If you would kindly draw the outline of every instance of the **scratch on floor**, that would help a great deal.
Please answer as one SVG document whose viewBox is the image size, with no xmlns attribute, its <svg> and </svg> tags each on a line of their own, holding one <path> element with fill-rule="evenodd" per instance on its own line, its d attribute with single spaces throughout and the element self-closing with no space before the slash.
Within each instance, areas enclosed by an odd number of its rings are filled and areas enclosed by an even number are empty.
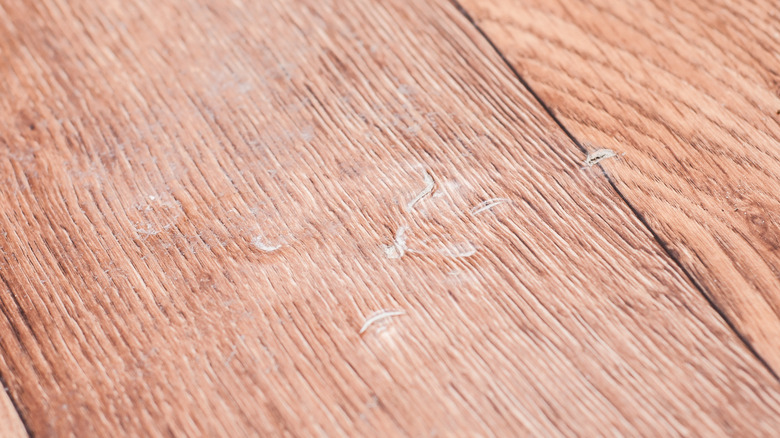
<svg viewBox="0 0 780 438">
<path fill-rule="evenodd" d="M 168 224 L 163 226 L 159 228 L 155 228 L 151 223 L 146 223 L 145 228 L 137 227 L 136 226 L 135 231 L 139 234 L 143 236 L 154 236 L 163 232 L 173 227 L 173 224 Z"/>
<path fill-rule="evenodd" d="M 398 228 L 395 235 L 395 239 L 393 243 L 389 245 L 382 245 L 386 256 L 390 259 L 395 259 L 403 257 L 407 250 L 406 243 L 406 233 L 410 227 L 404 225 Z"/>
<path fill-rule="evenodd" d="M 470 211 L 471 215 L 475 216 L 483 212 L 491 209 L 501 204 L 506 203 L 511 203 L 512 201 L 506 198 L 492 198 L 484 201 L 480 203 L 473 207 Z"/>
<path fill-rule="evenodd" d="M 278 250 L 282 245 L 271 245 L 265 242 L 264 238 L 261 236 L 255 236 L 251 241 L 251 245 L 257 249 L 266 252 L 272 252 Z"/>
<path fill-rule="evenodd" d="M 426 196 L 433 192 L 435 186 L 435 182 L 432 176 L 428 172 L 424 172 L 423 178 L 426 185 L 424 189 L 415 196 L 406 206 L 406 211 L 411 211 L 420 200 Z"/>
<path fill-rule="evenodd" d="M 589 167 L 594 165 L 605 159 L 611 158 L 617 156 L 617 155 L 613 150 L 609 149 L 602 148 L 589 153 L 586 158 L 584 162 Z"/>
<path fill-rule="evenodd" d="M 225 362 L 225 366 L 229 366 L 230 364 L 230 363 L 237 353 L 237 347 L 234 346 Z"/>
<path fill-rule="evenodd" d="M 379 321 L 395 316 L 399 316 L 405 314 L 405 311 L 401 310 L 391 310 L 383 309 L 374 313 L 367 318 L 362 326 L 359 331 L 359 336 L 366 332 L 371 325 L 376 323 Z"/>
<path fill-rule="evenodd" d="M 477 247 L 470 242 L 462 242 L 450 245 L 443 248 L 439 251 L 443 256 L 454 258 L 462 258 L 469 257 L 473 255 L 477 252 Z"/>
</svg>

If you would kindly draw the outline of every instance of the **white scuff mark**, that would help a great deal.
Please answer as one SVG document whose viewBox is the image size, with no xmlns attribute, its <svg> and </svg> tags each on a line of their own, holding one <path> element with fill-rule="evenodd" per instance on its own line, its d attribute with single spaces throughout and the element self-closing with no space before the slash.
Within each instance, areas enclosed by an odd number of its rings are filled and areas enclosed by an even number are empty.
<svg viewBox="0 0 780 438">
<path fill-rule="evenodd" d="M 281 248 L 281 245 L 273 245 L 269 244 L 264 240 L 263 236 L 258 236 L 254 237 L 251 241 L 251 245 L 257 249 L 266 252 L 272 252 L 277 250 Z"/>
<path fill-rule="evenodd" d="M 173 224 L 168 224 L 163 226 L 159 228 L 155 228 L 151 223 L 146 223 L 145 228 L 137 227 L 136 226 L 135 231 L 139 234 L 145 236 L 154 236 L 163 232 L 173 227 Z"/>
<path fill-rule="evenodd" d="M 315 135 L 313 126 L 306 126 L 300 133 L 300 137 L 303 141 L 308 143 L 309 142 L 314 139 Z"/>
<path fill-rule="evenodd" d="M 589 153 L 588 154 L 584 162 L 588 166 L 590 167 L 596 164 L 605 159 L 611 158 L 617 156 L 617 155 L 613 150 L 609 149 L 602 148 Z"/>
<path fill-rule="evenodd" d="M 506 198 L 491 198 L 480 203 L 473 207 L 470 211 L 471 215 L 477 215 L 483 212 L 491 209 L 501 204 L 506 203 L 511 203 L 512 201 Z"/>
<path fill-rule="evenodd" d="M 386 256 L 390 259 L 394 259 L 401 258 L 407 252 L 406 241 L 406 233 L 410 227 L 404 225 L 404 226 L 399 227 L 395 235 L 395 239 L 393 243 L 389 245 L 382 245 Z"/>
<path fill-rule="evenodd" d="M 230 363 L 236 354 L 237 354 L 236 347 L 234 347 L 231 352 L 227 358 L 225 362 L 225 365 L 229 367 Z"/>
<path fill-rule="evenodd" d="M 374 313 L 367 318 L 362 326 L 359 331 L 359 335 L 361 335 L 373 324 L 377 322 L 391 317 L 398 316 L 405 314 L 405 311 L 401 310 L 391 310 L 383 309 Z"/>
<path fill-rule="evenodd" d="M 440 189 L 436 190 L 436 191 L 432 196 L 432 198 L 438 198 L 446 196 L 449 193 L 454 193 L 460 190 L 462 186 L 462 184 L 455 180 L 448 180 L 441 183 Z"/>
<path fill-rule="evenodd" d="M 423 178 L 426 185 L 424 189 L 415 196 L 406 206 L 406 211 L 411 211 L 420 200 L 426 196 L 433 192 L 435 186 L 435 182 L 432 176 L 428 172 L 424 172 Z"/>
<path fill-rule="evenodd" d="M 138 234 L 146 236 L 153 236 L 158 234 L 162 231 L 161 230 L 157 230 L 152 227 L 151 224 L 147 224 L 145 229 L 139 228 L 135 228 L 135 230 Z"/>
<path fill-rule="evenodd" d="M 475 255 L 478 249 L 475 245 L 470 242 L 461 242 L 446 246 L 439 251 L 443 256 L 454 258 L 463 258 Z"/>
</svg>

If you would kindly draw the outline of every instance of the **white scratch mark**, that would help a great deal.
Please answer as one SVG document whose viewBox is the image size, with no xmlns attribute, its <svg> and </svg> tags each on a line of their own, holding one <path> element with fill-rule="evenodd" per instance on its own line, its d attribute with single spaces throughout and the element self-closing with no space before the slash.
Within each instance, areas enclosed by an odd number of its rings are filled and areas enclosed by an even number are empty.
<svg viewBox="0 0 780 438">
<path fill-rule="evenodd" d="M 418 202 L 423 198 L 429 194 L 434 190 L 435 184 L 433 177 L 427 172 L 424 172 L 423 178 L 426 185 L 424 189 L 407 204 L 406 209 L 407 211 L 411 211 Z"/>
<path fill-rule="evenodd" d="M 382 245 L 386 256 L 390 259 L 395 259 L 403 257 L 407 250 L 406 245 L 406 231 L 408 231 L 409 227 L 404 225 L 404 226 L 399 227 L 396 233 L 394 242 L 390 245 Z"/>
<path fill-rule="evenodd" d="M 492 198 L 482 202 L 478 204 L 470 210 L 470 213 L 475 216 L 483 212 L 491 209 L 501 204 L 506 203 L 511 203 L 512 201 L 506 198 Z"/>
<path fill-rule="evenodd" d="M 605 159 L 617 156 L 617 155 L 613 150 L 609 149 L 599 149 L 588 154 L 584 162 L 589 167 L 594 165 Z"/>
<path fill-rule="evenodd" d="M 373 324 L 381 320 L 395 316 L 399 316 L 405 314 L 405 311 L 401 310 L 387 310 L 383 309 L 376 312 L 369 316 L 364 323 L 359 332 L 359 335 L 361 335 Z"/>
<path fill-rule="evenodd" d="M 281 245 L 271 245 L 265 242 L 262 236 L 255 236 L 251 241 L 251 245 L 257 249 L 266 252 L 272 252 L 281 248 Z"/>
<path fill-rule="evenodd" d="M 147 223 L 144 228 L 140 228 L 136 227 L 135 230 L 138 234 L 145 236 L 154 236 L 163 232 L 169 229 L 174 225 L 168 224 L 163 226 L 159 229 L 154 228 L 151 223 Z"/>
<path fill-rule="evenodd" d="M 439 251 L 443 256 L 454 258 L 463 258 L 468 257 L 474 255 L 477 251 L 477 247 L 470 242 L 462 242 L 453 244 L 443 248 Z"/>
<path fill-rule="evenodd" d="M 441 185 L 440 189 L 435 192 L 432 196 L 433 198 L 437 198 L 444 197 L 448 193 L 453 193 L 459 191 L 462 186 L 462 184 L 455 180 L 450 180 L 448 181 L 444 181 Z"/>
<path fill-rule="evenodd" d="M 229 367 L 230 363 L 236 354 L 237 354 L 236 347 L 234 347 L 225 362 L 225 365 Z"/>
</svg>

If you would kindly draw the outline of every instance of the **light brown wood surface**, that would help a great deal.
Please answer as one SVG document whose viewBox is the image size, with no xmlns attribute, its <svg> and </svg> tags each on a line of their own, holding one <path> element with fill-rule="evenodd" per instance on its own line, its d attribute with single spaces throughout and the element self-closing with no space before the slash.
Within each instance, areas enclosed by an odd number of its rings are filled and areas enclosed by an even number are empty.
<svg viewBox="0 0 780 438">
<path fill-rule="evenodd" d="M 770 435 L 780 427 L 780 384 L 739 339 L 654 238 L 597 167 L 583 168 L 584 154 L 556 124 L 458 8 L 447 1 L 324 1 L 42 0 L 38 2 L 0 1 L 0 207 L 0 334 L 0 372 L 29 431 L 36 436 L 327 436 Z M 405 312 L 364 327 L 367 319 L 380 308 Z M 510 200 L 482 210 L 483 201 L 497 198 Z"/>
<path fill-rule="evenodd" d="M 775 371 L 780 370 L 780 148 L 780 10 L 775 0 L 714 1 L 504 0 L 462 0 L 462 6 L 569 131 L 587 149 L 608 148 L 617 152 L 620 158 L 601 162 L 615 185 L 699 286 Z"/>
<path fill-rule="evenodd" d="M 6 392 L 4 390 L 0 397 L 0 436 L 11 438 L 21 438 L 29 436 L 21 419 L 13 403 Z"/>
</svg>

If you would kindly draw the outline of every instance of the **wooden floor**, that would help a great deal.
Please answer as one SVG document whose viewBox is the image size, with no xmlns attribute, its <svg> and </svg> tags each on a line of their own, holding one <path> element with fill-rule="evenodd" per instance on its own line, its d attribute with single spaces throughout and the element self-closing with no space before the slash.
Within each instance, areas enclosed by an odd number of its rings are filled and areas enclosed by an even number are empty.
<svg viewBox="0 0 780 438">
<path fill-rule="evenodd" d="M 780 427 L 780 12 L 771 0 L 425 0 L 38 0 L 0 0 L 0 372 L 7 396 L 0 398 L 0 436 L 698 436 L 775 436 Z"/>
</svg>

